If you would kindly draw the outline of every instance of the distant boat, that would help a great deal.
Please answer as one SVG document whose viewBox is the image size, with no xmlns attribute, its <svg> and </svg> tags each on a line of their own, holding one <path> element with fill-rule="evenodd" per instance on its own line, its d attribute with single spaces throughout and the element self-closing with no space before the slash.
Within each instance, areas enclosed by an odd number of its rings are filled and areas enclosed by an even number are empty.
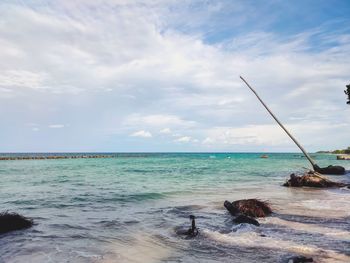
<svg viewBox="0 0 350 263">
<path fill-rule="evenodd" d="M 267 155 L 262 155 L 259 157 L 265 159 L 268 158 L 270 157 Z"/>
</svg>

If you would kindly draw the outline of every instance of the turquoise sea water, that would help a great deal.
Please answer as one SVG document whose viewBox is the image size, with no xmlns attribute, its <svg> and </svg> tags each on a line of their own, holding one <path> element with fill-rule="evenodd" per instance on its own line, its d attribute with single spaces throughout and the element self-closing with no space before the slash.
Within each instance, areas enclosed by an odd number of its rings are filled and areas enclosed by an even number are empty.
<svg viewBox="0 0 350 263">
<path fill-rule="evenodd" d="M 303 167 L 310 167 L 300 153 L 270 153 L 268 159 L 260 159 L 261 153 L 144 153 L 140 154 L 118 154 L 116 158 L 92 159 L 25 160 L 0 161 L 0 211 L 9 210 L 34 218 L 36 225 L 31 229 L 0 235 L 0 262 L 284 262 L 291 255 L 310 255 L 322 262 L 350 262 L 350 189 L 329 190 L 284 188 L 280 186 L 291 172 L 303 171 Z M 232 224 L 232 218 L 223 207 L 224 200 L 232 201 L 243 198 L 259 198 L 270 202 L 275 213 L 271 218 L 259 219 L 260 227 Z M 181 225 L 189 226 L 189 214 L 196 214 L 200 235 L 194 239 L 187 240 L 175 234 L 174 228 Z M 314 157 L 319 165 L 339 164 L 350 170 L 350 161 L 337 161 L 334 155 L 315 154 Z M 343 176 L 331 176 L 331 180 L 350 181 L 350 174 Z"/>
</svg>

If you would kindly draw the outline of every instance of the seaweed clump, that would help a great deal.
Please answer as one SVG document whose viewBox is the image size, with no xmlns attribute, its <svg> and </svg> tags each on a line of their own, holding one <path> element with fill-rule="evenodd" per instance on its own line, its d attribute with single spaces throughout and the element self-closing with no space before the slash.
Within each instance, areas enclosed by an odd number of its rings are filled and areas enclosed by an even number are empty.
<svg viewBox="0 0 350 263">
<path fill-rule="evenodd" d="M 240 214 L 251 217 L 255 218 L 256 217 L 265 217 L 271 214 L 272 210 L 268 202 L 266 202 L 256 199 L 241 199 L 243 200 L 238 200 L 231 203 L 229 201 L 225 201 L 224 205 L 227 210 L 234 216 Z"/>
<path fill-rule="evenodd" d="M 30 228 L 33 224 L 33 220 L 16 213 L 12 213 L 5 211 L 7 212 L 1 212 L 0 215 L 0 234 L 6 233 L 12 231 Z"/>
<path fill-rule="evenodd" d="M 295 175 L 294 173 L 290 175 L 290 179 L 285 183 L 284 182 L 283 186 L 290 187 L 307 187 L 322 188 L 339 187 L 343 187 L 347 185 L 339 182 L 335 182 L 328 179 L 318 173 L 313 171 L 310 171 L 304 174 L 305 175 L 299 176 Z"/>
</svg>

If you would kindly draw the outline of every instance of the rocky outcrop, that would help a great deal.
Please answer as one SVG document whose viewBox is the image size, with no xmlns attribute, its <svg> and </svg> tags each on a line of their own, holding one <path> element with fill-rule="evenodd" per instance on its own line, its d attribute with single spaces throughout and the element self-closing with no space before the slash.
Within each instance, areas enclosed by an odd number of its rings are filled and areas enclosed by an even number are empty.
<svg viewBox="0 0 350 263">
<path fill-rule="evenodd" d="M 317 172 L 321 174 L 338 175 L 344 175 L 345 173 L 345 168 L 341 166 L 337 166 L 329 165 L 328 167 L 320 168 L 319 166 L 315 165 L 314 166 L 314 170 Z"/>
<path fill-rule="evenodd" d="M 285 183 L 284 182 L 283 186 L 290 187 L 310 187 L 321 188 L 338 187 L 342 187 L 346 186 L 346 184 L 332 181 L 319 174 L 316 172 L 311 171 L 301 176 L 295 175 L 294 173 L 290 175 L 290 179 Z"/>
<path fill-rule="evenodd" d="M 0 234 L 6 233 L 12 231 L 30 228 L 33 224 L 32 220 L 25 217 L 16 213 L 15 213 L 4 212 L 0 213 Z"/>
<path fill-rule="evenodd" d="M 346 154 L 341 154 L 343 155 L 337 155 L 337 160 L 350 160 L 350 154 L 344 155 Z"/>
</svg>

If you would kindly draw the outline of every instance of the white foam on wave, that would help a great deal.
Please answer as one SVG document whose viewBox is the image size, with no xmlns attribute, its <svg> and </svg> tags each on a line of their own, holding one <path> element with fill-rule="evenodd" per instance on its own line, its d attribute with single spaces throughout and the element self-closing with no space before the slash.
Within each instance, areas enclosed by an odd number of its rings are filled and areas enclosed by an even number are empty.
<svg viewBox="0 0 350 263">
<path fill-rule="evenodd" d="M 318 262 L 333 262 L 346 263 L 350 262 L 350 257 L 332 250 L 327 250 L 321 249 L 311 245 L 299 245 L 294 242 L 270 237 L 261 237 L 258 233 L 254 232 L 249 232 L 224 234 L 214 231 L 203 229 L 202 232 L 206 237 L 217 242 L 224 243 L 236 246 L 245 247 L 249 247 L 264 248 L 274 250 L 281 250 L 290 252 L 295 253 L 300 255 L 311 256 Z"/>
<path fill-rule="evenodd" d="M 350 216 L 350 209 L 343 209 L 350 206 L 350 196 L 348 191 L 337 191 L 314 189 L 290 189 L 291 193 L 295 194 L 295 196 L 292 195 L 288 200 L 278 204 L 277 209 L 279 212 L 284 214 L 299 215 L 303 216 L 304 215 L 315 217 L 326 218 L 337 218 L 346 217 Z"/>
<path fill-rule="evenodd" d="M 334 228 L 325 227 L 317 224 L 308 224 L 291 221 L 285 220 L 275 217 L 269 217 L 264 219 L 263 220 L 262 218 L 261 223 L 268 223 L 276 225 L 283 226 L 296 230 L 301 231 L 315 233 L 325 235 L 330 237 L 345 240 L 349 240 L 350 242 L 350 232 L 345 230 L 341 230 Z"/>
<path fill-rule="evenodd" d="M 302 206 L 308 209 L 321 210 L 324 212 L 326 210 L 331 211 L 338 216 L 340 215 L 345 216 L 350 216 L 350 210 L 346 209 L 343 208 L 346 207 L 350 207 L 350 196 L 346 195 L 345 196 L 339 195 L 338 195 L 333 198 L 326 200 L 312 199 L 299 202 Z"/>
</svg>

